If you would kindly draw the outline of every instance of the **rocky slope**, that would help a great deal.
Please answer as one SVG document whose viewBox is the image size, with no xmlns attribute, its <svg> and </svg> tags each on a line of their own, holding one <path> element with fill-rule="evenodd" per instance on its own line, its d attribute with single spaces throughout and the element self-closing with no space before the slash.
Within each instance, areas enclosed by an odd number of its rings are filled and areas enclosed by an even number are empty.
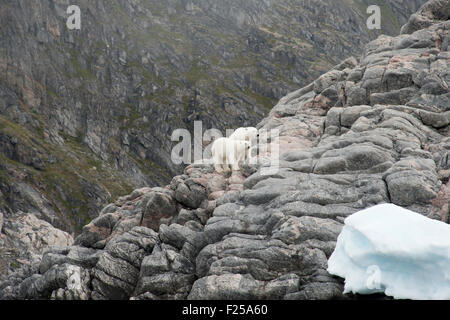
<svg viewBox="0 0 450 320">
<path fill-rule="evenodd" d="M 258 1 L 226 0 L 174 0 L 166 1 L 146 0 L 76 1 L 81 9 L 81 31 L 69 31 L 66 27 L 68 0 L 51 1 L 3 0 L 0 7 L 0 209 L 11 215 L 19 211 L 32 213 L 65 231 L 79 233 L 81 227 L 96 216 L 103 206 L 138 187 L 164 185 L 184 169 L 170 162 L 171 141 L 169 136 L 175 128 L 192 128 L 193 120 L 202 120 L 205 127 L 228 128 L 254 124 L 260 121 L 276 101 L 287 93 L 307 84 L 330 67 L 350 55 L 360 54 L 363 45 L 382 33 L 394 35 L 424 0 L 390 0 L 386 1 L 350 0 L 275 0 Z M 369 31 L 365 27 L 367 4 L 378 3 L 382 9 L 382 30 Z"/>
<path fill-rule="evenodd" d="M 33 272 L 33 266 L 40 263 L 42 257 L 42 253 L 50 246 L 69 246 L 73 244 L 73 237 L 65 232 L 55 228 L 49 223 L 38 218 L 32 214 L 18 213 L 12 218 L 3 219 L 3 215 L 0 211 L 0 281 L 4 281 L 10 272 L 18 272 L 23 276 Z"/>
<path fill-rule="evenodd" d="M 331 276 L 326 272 L 328 258 L 332 252 L 344 218 L 357 211 L 384 202 L 393 203 L 449 223 L 450 181 L 450 52 L 450 3 L 446 0 L 431 0 L 410 19 L 399 37 L 382 36 L 367 45 L 361 59 L 349 58 L 305 87 L 283 97 L 258 127 L 280 130 L 279 144 L 282 151 L 279 173 L 262 176 L 263 165 L 245 166 L 241 172 L 228 176 L 217 175 L 211 166 L 192 165 L 163 188 L 141 188 L 105 207 L 93 221 L 84 227 L 72 246 L 59 246 L 48 249 L 38 264 L 32 264 L 27 270 L 9 274 L 8 280 L 0 283 L 0 299 L 306 299 L 350 298 L 342 295 L 342 280 Z"/>
</svg>

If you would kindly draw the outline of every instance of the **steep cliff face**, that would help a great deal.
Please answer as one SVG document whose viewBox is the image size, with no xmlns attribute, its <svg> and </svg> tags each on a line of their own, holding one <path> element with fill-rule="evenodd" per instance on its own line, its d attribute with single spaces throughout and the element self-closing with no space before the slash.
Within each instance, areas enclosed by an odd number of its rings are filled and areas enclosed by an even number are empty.
<svg viewBox="0 0 450 320">
<path fill-rule="evenodd" d="M 38 298 L 51 299 L 319 299 L 344 298 L 342 280 L 327 274 L 327 259 L 333 251 L 345 217 L 359 210 L 381 203 L 393 203 L 415 211 L 433 219 L 449 222 L 450 176 L 450 53 L 450 9 L 448 0 L 431 0 L 410 20 L 399 37 L 382 36 L 367 45 L 360 60 L 349 58 L 303 88 L 285 96 L 257 126 L 262 129 L 279 129 L 280 137 L 276 141 L 282 150 L 279 172 L 269 175 L 262 174 L 265 164 L 247 166 L 230 176 L 218 175 L 210 165 L 190 165 L 165 188 L 141 188 L 105 207 L 96 219 L 84 227 L 72 246 L 49 249 L 43 256 L 41 263 L 32 265 L 27 274 L 16 273 L 0 285 L 0 299 Z"/>
<path fill-rule="evenodd" d="M 19 211 L 31 212 L 67 231 L 79 232 L 82 225 L 94 217 L 105 204 L 137 187 L 164 185 L 184 168 L 170 162 L 171 141 L 170 136 L 175 127 L 192 129 L 193 120 L 202 120 L 205 127 L 223 129 L 258 123 L 269 111 L 272 105 L 285 94 L 308 83 L 321 73 L 347 56 L 360 53 L 363 45 L 381 33 L 395 34 L 413 11 L 424 1 L 375 1 L 382 9 L 382 31 L 369 31 L 366 27 L 366 7 L 374 1 L 359 0 L 251 1 L 126 0 L 98 1 L 79 0 L 82 27 L 80 31 L 70 31 L 66 27 L 68 0 L 49 1 L 7 0 L 0 3 L 0 206 L 9 214 Z"/>
</svg>

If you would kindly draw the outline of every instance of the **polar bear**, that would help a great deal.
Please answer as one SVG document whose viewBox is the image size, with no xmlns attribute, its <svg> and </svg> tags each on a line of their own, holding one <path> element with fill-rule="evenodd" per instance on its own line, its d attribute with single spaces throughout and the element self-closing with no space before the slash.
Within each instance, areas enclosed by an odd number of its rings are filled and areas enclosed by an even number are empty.
<svg viewBox="0 0 450 320">
<path fill-rule="evenodd" d="M 236 171 L 240 170 L 239 165 L 239 161 L 244 161 L 248 158 L 251 145 L 249 141 L 243 141 L 235 140 L 228 138 L 220 138 L 215 140 L 213 144 L 211 149 L 215 170 L 219 173 L 224 172 L 228 172 L 231 166 L 232 171 Z"/>
<path fill-rule="evenodd" d="M 252 142 L 255 139 L 259 137 L 258 131 L 256 128 L 252 127 L 247 127 L 245 128 L 239 128 L 235 131 L 233 133 L 229 138 L 235 140 L 239 140 Z"/>
</svg>

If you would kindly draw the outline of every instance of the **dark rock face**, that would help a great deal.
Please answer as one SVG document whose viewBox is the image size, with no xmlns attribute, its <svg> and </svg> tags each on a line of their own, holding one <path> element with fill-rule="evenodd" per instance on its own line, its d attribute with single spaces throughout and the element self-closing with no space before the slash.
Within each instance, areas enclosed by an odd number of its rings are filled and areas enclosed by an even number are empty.
<svg viewBox="0 0 450 320">
<path fill-rule="evenodd" d="M 78 1 L 81 11 L 81 31 L 69 31 L 66 26 L 68 2 L 64 0 L 50 1 L 4 0 L 0 5 L 0 206 L 4 212 L 49 212 L 41 217 L 59 228 L 78 234 L 85 223 L 95 218 L 104 205 L 137 188 L 166 185 L 174 175 L 182 173 L 183 167 L 172 164 L 170 135 L 177 127 L 192 130 L 192 121 L 203 120 L 204 129 L 213 127 L 222 130 L 258 123 L 279 98 L 312 80 L 337 62 L 350 55 L 360 54 L 363 45 L 381 33 L 396 34 L 406 20 L 425 0 L 387 1 L 383 8 L 383 30 L 370 32 L 365 28 L 367 1 L 322 0 L 318 1 L 284 1 L 200 0 Z M 195 208 L 197 199 L 185 199 Z"/>
<path fill-rule="evenodd" d="M 269 175 L 263 175 L 264 164 L 246 167 L 239 173 L 229 176 L 218 175 L 210 165 L 190 165 L 165 188 L 142 188 L 105 207 L 97 218 L 87 225 L 71 247 L 49 249 L 35 268 L 40 271 L 22 274 L 0 284 L 0 298 L 7 299 L 258 299 L 320 299 L 351 298 L 342 294 L 343 281 L 326 273 L 327 260 L 333 251 L 345 218 L 355 212 L 380 203 L 394 203 L 432 218 L 449 223 L 450 183 L 450 151 L 449 112 L 450 55 L 442 40 L 450 35 L 450 21 L 433 18 L 432 24 L 415 32 L 394 37 L 383 36 L 368 44 L 360 61 L 350 58 L 309 85 L 283 97 L 258 127 L 266 129 L 280 129 L 280 171 Z M 444 2 L 433 0 L 427 6 L 446 7 Z"/>
</svg>

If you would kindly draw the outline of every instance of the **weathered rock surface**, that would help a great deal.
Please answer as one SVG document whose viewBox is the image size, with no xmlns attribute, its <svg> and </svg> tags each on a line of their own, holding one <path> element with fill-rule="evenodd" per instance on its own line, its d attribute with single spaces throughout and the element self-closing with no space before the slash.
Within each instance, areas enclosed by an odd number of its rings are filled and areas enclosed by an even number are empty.
<svg viewBox="0 0 450 320">
<path fill-rule="evenodd" d="M 431 24 L 412 32 L 395 37 L 383 36 L 368 44 L 360 60 L 349 59 L 307 86 L 284 97 L 257 127 L 267 129 L 280 129 L 280 170 L 270 175 L 262 175 L 265 164 L 247 167 L 240 173 L 225 177 L 215 173 L 211 165 L 191 165 L 167 187 L 140 189 L 104 208 L 98 217 L 85 227 L 72 247 L 49 249 L 34 274 L 23 276 L 23 281 L 0 284 L 0 299 L 38 298 L 55 299 L 316 299 L 353 298 L 342 294 L 343 281 L 327 273 L 327 260 L 333 251 L 345 218 L 355 212 L 380 203 L 394 203 L 432 218 L 449 223 L 450 183 L 450 138 L 448 113 L 450 109 L 450 54 L 443 41 L 450 35 L 450 21 L 436 14 Z M 440 6 L 445 10 L 445 2 L 433 0 L 424 8 Z"/>
<path fill-rule="evenodd" d="M 401 33 L 404 34 L 405 33 L 410 34 L 418 30 L 428 27 L 437 21 L 441 20 L 448 20 L 450 16 L 450 3 L 446 0 L 439 0 L 437 1 L 430 1 L 423 6 L 419 11 L 411 16 L 407 24 L 401 28 Z M 448 39 L 447 44 L 448 46 Z"/>
<path fill-rule="evenodd" d="M 233 0 L 105 0 L 99 1 L 79 0 L 75 3 L 65 0 L 41 1 L 19 0 L 1 0 L 0 8 L 0 211 L 34 213 L 58 228 L 78 234 L 86 223 L 94 218 L 105 205 L 137 188 L 167 185 L 174 175 L 181 174 L 184 167 L 171 162 L 171 151 L 174 145 L 170 138 L 174 129 L 185 128 L 192 132 L 194 120 L 202 120 L 204 128 L 228 129 L 256 124 L 265 116 L 276 101 L 289 92 L 313 80 L 334 64 L 348 56 L 359 54 L 365 44 L 383 32 L 393 36 L 425 0 L 384 0 L 383 13 L 390 17 L 383 21 L 382 30 L 367 30 L 366 26 L 368 0 L 326 0 L 302 1 L 278 0 L 253 1 Z M 81 30 L 70 30 L 66 27 L 67 7 L 72 4 L 79 6 L 81 13 Z"/>
<path fill-rule="evenodd" d="M 42 254 L 52 246 L 63 247 L 67 247 L 73 245 L 73 240 L 72 236 L 63 231 L 55 228 L 47 222 L 42 220 L 31 214 L 19 213 L 13 216 L 8 215 L 4 216 L 0 212 L 0 293 L 7 285 L 20 283 L 21 277 L 26 277 L 39 271 L 38 267 L 42 260 Z M 3 294 L 8 295 L 7 289 Z"/>
</svg>

